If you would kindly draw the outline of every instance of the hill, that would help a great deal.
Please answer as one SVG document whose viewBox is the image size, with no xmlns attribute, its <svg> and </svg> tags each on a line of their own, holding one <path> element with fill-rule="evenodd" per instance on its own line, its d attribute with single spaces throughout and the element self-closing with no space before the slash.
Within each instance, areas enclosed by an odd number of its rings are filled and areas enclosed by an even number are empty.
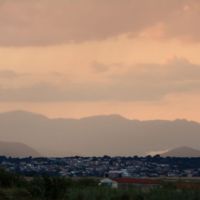
<svg viewBox="0 0 200 200">
<path fill-rule="evenodd" d="M 0 141 L 0 155 L 4 156 L 19 157 L 29 157 L 27 156 L 37 157 L 41 156 L 37 151 L 30 147 L 24 144 L 20 143 L 8 142 L 4 142 Z"/>
<path fill-rule="evenodd" d="M 187 147 L 178 147 L 180 148 L 176 148 L 168 151 L 168 152 L 161 154 L 162 157 L 200 157 L 200 150 L 198 150 L 193 148 Z"/>
<path fill-rule="evenodd" d="M 154 151 L 158 151 L 164 149 L 171 149 L 177 146 L 190 146 L 193 148 L 200 148 L 200 124 L 196 122 L 184 120 L 177 120 L 173 121 L 163 120 L 154 120 L 148 121 L 130 120 L 118 115 L 111 115 L 95 116 L 79 119 L 50 119 L 44 116 L 32 113 L 20 111 L 4 113 L 0 113 L 0 140 L 5 141 L 15 141 L 26 144 L 32 147 L 40 152 L 44 155 L 53 156 L 66 156 L 78 154 L 81 155 L 130 155 L 146 155 L 147 152 Z"/>
</svg>

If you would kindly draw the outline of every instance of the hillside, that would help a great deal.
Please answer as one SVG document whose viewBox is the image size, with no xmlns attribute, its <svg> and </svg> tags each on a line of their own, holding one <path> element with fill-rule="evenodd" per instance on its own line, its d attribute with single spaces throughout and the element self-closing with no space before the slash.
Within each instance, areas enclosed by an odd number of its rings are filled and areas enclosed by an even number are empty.
<svg viewBox="0 0 200 200">
<path fill-rule="evenodd" d="M 170 150 L 167 152 L 163 154 L 160 155 L 163 157 L 200 157 L 200 150 L 194 149 L 195 148 L 185 147 L 181 147 L 177 148 Z"/>
<path fill-rule="evenodd" d="M 30 147 L 24 144 L 20 143 L 8 142 L 4 142 L 0 141 L 0 155 L 4 156 L 19 157 L 29 157 L 27 156 L 37 157 L 41 156 L 37 151 Z"/>
</svg>

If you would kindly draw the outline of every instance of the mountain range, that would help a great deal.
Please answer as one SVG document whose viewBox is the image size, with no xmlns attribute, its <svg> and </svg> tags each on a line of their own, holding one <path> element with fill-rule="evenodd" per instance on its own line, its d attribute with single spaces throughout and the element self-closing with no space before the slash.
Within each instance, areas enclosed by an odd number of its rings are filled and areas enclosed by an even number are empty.
<svg viewBox="0 0 200 200">
<path fill-rule="evenodd" d="M 78 119 L 62 119 L 64 118 L 51 119 L 39 114 L 21 111 L 0 113 L 0 140 L 10 142 L 14 141 L 16 142 L 25 144 L 32 147 L 45 156 L 59 156 L 82 155 L 94 156 L 103 155 L 120 155 L 124 156 L 129 155 L 145 155 L 151 151 L 157 151 L 165 149 L 172 149 L 178 146 L 191 146 L 189 147 L 200 149 L 200 124 L 196 122 L 184 120 L 176 120 L 172 121 L 164 120 L 152 120 L 148 121 L 130 120 L 118 115 L 95 116 Z"/>
</svg>

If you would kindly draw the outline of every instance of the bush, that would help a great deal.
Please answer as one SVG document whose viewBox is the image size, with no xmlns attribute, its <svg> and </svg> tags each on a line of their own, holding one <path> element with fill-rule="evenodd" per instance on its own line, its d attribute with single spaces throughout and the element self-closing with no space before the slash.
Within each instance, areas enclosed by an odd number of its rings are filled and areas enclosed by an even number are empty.
<svg viewBox="0 0 200 200">
<path fill-rule="evenodd" d="M 16 175 L 16 174 L 9 172 L 8 172 L 5 170 L 1 168 L 0 169 L 0 187 L 3 188 L 7 188 L 12 187 L 19 183 L 20 179 L 19 176 Z"/>
</svg>

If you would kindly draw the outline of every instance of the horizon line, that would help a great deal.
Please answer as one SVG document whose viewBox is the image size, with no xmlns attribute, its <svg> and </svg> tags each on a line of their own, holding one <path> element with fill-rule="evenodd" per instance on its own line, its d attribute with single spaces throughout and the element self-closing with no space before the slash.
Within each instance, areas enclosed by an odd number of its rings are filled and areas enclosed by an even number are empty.
<svg viewBox="0 0 200 200">
<path fill-rule="evenodd" d="M 121 114 L 117 113 L 103 114 L 87 115 L 83 117 L 77 117 L 79 118 L 73 117 L 51 117 L 42 113 L 38 112 L 31 111 L 27 110 L 19 109 L 13 109 L 15 110 L 1 111 L 0 110 L 0 114 L 17 113 L 27 113 L 40 116 L 52 120 L 60 119 L 61 120 L 79 120 L 91 118 L 98 117 L 112 117 L 112 116 L 121 118 L 126 120 L 135 121 L 143 122 L 152 121 L 167 121 L 171 122 L 178 121 L 185 121 L 189 122 L 200 123 L 200 121 L 188 119 L 187 118 L 183 118 L 165 119 L 161 119 L 157 118 L 151 119 L 144 119 L 133 118 L 129 118 Z"/>
</svg>

